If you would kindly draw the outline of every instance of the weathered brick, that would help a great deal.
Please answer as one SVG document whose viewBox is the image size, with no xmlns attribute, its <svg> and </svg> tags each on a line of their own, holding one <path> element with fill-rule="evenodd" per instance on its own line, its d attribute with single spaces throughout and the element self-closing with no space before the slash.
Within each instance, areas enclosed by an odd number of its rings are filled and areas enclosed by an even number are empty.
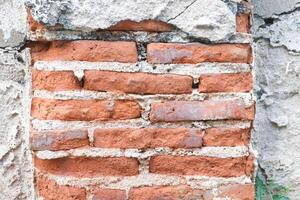
<svg viewBox="0 0 300 200">
<path fill-rule="evenodd" d="M 94 192 L 92 193 L 94 194 L 92 200 L 126 200 L 126 191 L 124 190 L 110 189 L 106 189 L 102 188 L 104 189 L 98 189 Z"/>
<path fill-rule="evenodd" d="M 135 42 L 115 41 L 95 41 L 81 40 L 79 41 L 63 41 L 41 42 L 36 42 L 33 44 L 29 44 L 31 51 L 32 58 L 34 62 L 39 60 L 48 61 L 60 60 L 67 61 L 71 61 L 75 60 L 79 61 L 102 62 L 126 62 L 133 63 L 137 62 L 137 50 Z"/>
<path fill-rule="evenodd" d="M 241 13 L 237 15 L 236 20 L 236 26 L 237 32 L 248 33 L 250 29 L 250 15 L 247 13 Z"/>
<path fill-rule="evenodd" d="M 85 71 L 84 82 L 84 89 L 91 90 L 103 91 L 118 92 L 130 93 L 143 94 L 175 94 L 192 93 L 192 85 L 193 81 L 192 77 L 179 75 L 163 74 L 134 73 L 119 72 L 107 71 L 89 70 Z"/>
<path fill-rule="evenodd" d="M 236 177 L 246 175 L 250 175 L 253 170 L 253 161 L 252 157 L 223 158 L 210 157 L 192 156 L 177 156 L 161 155 L 150 158 L 150 172 L 153 173 L 163 174 L 178 175 L 200 175 L 205 176 L 228 177 Z"/>
<path fill-rule="evenodd" d="M 217 92 L 249 92 L 252 88 L 253 83 L 252 80 L 252 74 L 250 73 L 238 73 L 234 74 L 205 74 L 201 75 L 199 80 L 200 82 L 199 87 L 199 91 L 202 92 L 206 93 Z"/>
<path fill-rule="evenodd" d="M 61 175 L 77 177 L 85 177 L 108 176 L 132 176 L 138 174 L 139 163 L 137 159 L 133 158 L 119 157 L 65 157 L 61 158 L 46 160 L 35 158 L 35 166 L 41 171 L 45 173 L 49 173 L 57 175 Z"/>
<path fill-rule="evenodd" d="M 61 100 L 53 99 L 33 98 L 32 103 L 31 116 L 39 119 L 56 120 L 63 120 L 70 121 L 74 120 L 85 121 L 97 120 L 101 121 L 112 120 L 117 120 L 139 118 L 141 114 L 140 107 L 138 103 L 134 101 L 120 100 Z"/>
<path fill-rule="evenodd" d="M 36 184 L 38 192 L 39 197 L 41 197 L 45 200 L 86 200 L 86 192 L 84 188 L 81 188 L 72 186 L 62 185 L 58 185 L 54 180 L 50 180 L 50 179 L 40 174 L 36 174 Z"/>
<path fill-rule="evenodd" d="M 231 129 L 219 128 L 209 128 L 205 130 L 205 134 L 203 140 L 203 146 L 240 146 L 247 145 L 249 144 L 250 136 L 250 129 L 230 128 Z"/>
<path fill-rule="evenodd" d="M 247 184 L 243 185 L 237 184 L 233 184 L 235 185 L 231 185 L 221 186 L 219 189 L 219 193 L 218 198 L 229 198 L 233 200 L 255 200 L 255 189 L 253 184 Z"/>
<path fill-rule="evenodd" d="M 56 131 L 49 131 L 35 132 L 32 134 L 31 141 L 31 146 L 32 150 L 64 150 L 87 146 L 89 145 L 88 135 L 88 131 L 86 130 L 58 130 Z"/>
<path fill-rule="evenodd" d="M 192 189 L 191 187 L 184 185 L 180 185 L 178 186 L 158 186 L 134 188 L 130 189 L 129 194 L 129 200 L 192 200 L 196 199 L 198 200 L 203 199 L 203 191 L 198 189 Z"/>
<path fill-rule="evenodd" d="M 138 22 L 136 22 L 128 20 L 124 20 L 109 28 L 108 30 L 119 31 L 138 31 L 157 32 L 167 32 L 172 30 L 172 26 L 164 22 L 152 20 L 146 20 Z"/>
<path fill-rule="evenodd" d="M 45 90 L 54 91 L 73 90 L 77 90 L 81 89 L 80 83 L 76 76 L 75 76 L 73 71 L 51 71 L 33 70 L 32 73 L 32 86 L 33 90 Z"/>
<path fill-rule="evenodd" d="M 181 128 L 145 128 L 139 129 L 117 128 L 112 129 L 96 129 L 94 132 L 94 144 L 96 147 L 107 148 L 137 148 L 141 149 L 150 148 L 162 147 L 179 148 L 198 148 L 202 146 L 202 132 L 201 130 Z"/>
<path fill-rule="evenodd" d="M 147 47 L 148 62 L 153 63 L 160 63 L 165 64 L 172 63 L 177 64 L 184 63 L 189 63 L 194 64 L 204 62 L 219 62 L 242 63 L 252 63 L 252 54 L 250 45 L 246 44 L 216 44 L 210 45 L 193 43 L 189 44 L 169 43 L 150 43 Z"/>
<path fill-rule="evenodd" d="M 201 102 L 197 101 L 172 101 L 160 103 L 155 103 L 151 104 L 150 119 L 153 122 L 159 122 L 166 121 L 164 122 L 186 121 L 209 120 L 219 120 L 223 119 L 242 120 L 254 120 L 254 106 L 247 107 L 242 102 L 235 100 L 228 100 L 224 101 L 218 100 L 206 100 Z"/>
</svg>

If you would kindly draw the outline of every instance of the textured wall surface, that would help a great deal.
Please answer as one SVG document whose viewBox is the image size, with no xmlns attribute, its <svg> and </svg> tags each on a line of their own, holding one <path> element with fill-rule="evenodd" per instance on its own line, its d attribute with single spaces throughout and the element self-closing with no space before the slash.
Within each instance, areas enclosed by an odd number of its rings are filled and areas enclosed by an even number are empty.
<svg viewBox="0 0 300 200">
<path fill-rule="evenodd" d="M 252 28 L 254 33 L 255 41 L 255 72 L 256 76 L 255 85 L 255 92 L 257 99 L 257 110 L 256 119 L 254 127 L 254 136 L 253 140 L 255 148 L 258 152 L 258 161 L 263 173 L 267 179 L 272 180 L 287 187 L 290 191 L 289 196 L 293 199 L 299 199 L 300 183 L 300 170 L 299 166 L 300 160 L 299 154 L 300 128 L 299 122 L 300 112 L 299 106 L 300 100 L 299 92 L 300 86 L 299 82 L 300 64 L 300 21 L 299 0 L 286 1 L 282 0 L 273 1 L 263 0 L 254 0 L 254 23 Z"/>
<path fill-rule="evenodd" d="M 249 5 L 238 0 L 190 1 L 122 1 L 125 7 L 118 7 L 117 2 L 101 1 L 58 0 L 44 1 L 26 0 L 26 5 L 32 9 L 29 15 L 30 26 L 27 30 L 27 14 L 23 1 L 11 0 L 0 0 L 0 96 L 1 100 L 0 163 L 0 199 L 35 199 L 33 187 L 33 169 L 29 147 L 29 125 L 36 129 L 33 133 L 41 133 L 32 142 L 32 148 L 36 151 L 41 169 L 58 173 L 57 168 L 48 169 L 44 167 L 56 159 L 64 159 L 66 168 L 75 161 L 67 158 L 84 156 L 104 158 L 108 157 L 125 158 L 125 160 L 97 160 L 98 164 L 113 162 L 123 162 L 134 169 L 125 173 L 135 174 L 137 165 L 132 159 L 142 160 L 139 166 L 142 175 L 125 178 L 99 179 L 87 179 L 83 181 L 74 178 L 51 175 L 40 176 L 37 183 L 42 196 L 56 194 L 55 198 L 84 199 L 88 196 L 97 199 L 106 199 L 114 195 L 114 199 L 123 199 L 130 187 L 157 185 L 177 185 L 166 187 L 143 187 L 130 190 L 130 195 L 140 199 L 147 194 L 145 198 L 156 197 L 165 193 L 171 193 L 175 199 L 183 195 L 188 198 L 200 197 L 204 193 L 182 184 L 187 184 L 195 188 L 206 188 L 209 195 L 239 195 L 231 191 L 241 191 L 245 194 L 253 189 L 249 176 L 225 178 L 189 177 L 182 179 L 175 176 L 148 176 L 147 171 L 147 162 L 151 155 L 170 154 L 196 155 L 213 157 L 238 158 L 242 155 L 249 155 L 249 149 L 242 147 L 248 145 L 248 134 L 249 122 L 197 122 L 180 124 L 181 128 L 176 133 L 181 137 L 155 139 L 157 134 L 165 134 L 160 130 L 119 129 L 122 127 L 138 128 L 149 126 L 148 117 L 151 101 L 160 101 L 164 93 L 171 92 L 163 99 L 172 100 L 238 99 L 247 104 L 251 103 L 254 97 L 244 94 L 251 89 L 250 79 L 251 67 L 245 59 L 243 64 L 219 63 L 190 64 L 205 61 L 215 62 L 229 58 L 206 57 L 196 53 L 206 48 L 189 46 L 184 49 L 178 46 L 171 46 L 172 51 L 165 51 L 166 46 L 154 46 L 147 50 L 147 43 L 194 42 L 240 44 L 251 43 L 251 35 L 247 34 Z M 261 173 L 267 178 L 288 187 L 291 199 L 298 199 L 300 189 L 300 161 L 299 153 L 300 127 L 299 123 L 300 111 L 299 107 L 300 39 L 299 35 L 300 23 L 300 0 L 253 0 L 254 10 L 252 29 L 254 34 L 255 60 L 255 90 L 257 116 L 254 125 L 253 145 L 258 153 L 258 160 Z M 79 99 L 129 98 L 135 99 L 145 107 L 140 121 L 135 120 L 119 125 L 112 123 L 77 122 L 33 119 L 30 124 L 31 67 L 34 68 L 32 77 L 37 80 L 32 83 L 35 90 L 33 96 L 52 99 Z M 127 55 L 122 57 L 118 51 L 106 54 L 104 60 L 122 61 L 122 64 L 114 62 L 109 63 L 89 62 L 100 58 L 87 55 L 88 63 L 77 61 L 53 61 L 55 54 L 41 54 L 32 59 L 40 60 L 31 66 L 29 50 L 22 47 L 26 41 L 79 40 L 83 39 L 116 41 L 125 40 L 135 41 L 138 48 L 130 52 L 130 45 L 125 47 Z M 159 105 L 154 109 L 162 115 L 152 115 L 152 121 L 175 120 L 182 117 L 180 112 L 168 118 L 169 111 Z M 164 148 L 159 150 L 151 150 L 162 143 L 169 147 L 205 146 L 194 152 L 175 152 Z M 220 55 L 232 48 L 222 48 L 208 50 L 210 55 L 217 50 Z M 108 102 L 94 106 L 109 110 L 114 105 Z M 69 151 L 65 149 L 87 146 L 92 145 L 93 149 Z M 165 166 L 154 165 L 152 169 L 165 174 Z M 191 134 L 187 128 L 203 129 L 205 132 Z M 71 47 L 59 55 L 73 57 Z M 150 94 L 160 94 L 158 98 L 143 97 L 143 92 Z M 163 163 L 168 157 L 156 157 L 156 163 Z M 128 151 L 106 150 L 112 148 L 132 148 Z M 171 81 L 183 83 L 178 87 L 170 87 Z M 130 93 L 135 94 L 106 94 L 102 91 Z M 49 114 L 36 112 L 35 116 L 43 118 Z M 223 132 L 217 128 L 235 128 L 235 130 Z M 133 113 L 131 108 L 126 116 L 136 116 L 138 111 Z M 96 127 L 116 128 L 106 132 Z M 136 81 L 143 82 L 143 87 L 134 87 Z M 66 117 L 66 113 L 55 113 L 54 118 L 58 116 Z M 135 107 L 134 104 L 126 104 L 122 109 Z M 169 74 L 160 76 L 153 76 L 148 73 Z M 113 81 L 121 77 L 121 86 Z M 68 117 L 75 118 L 77 113 L 69 113 Z M 106 82 L 98 77 L 110 76 Z M 134 72 L 140 72 L 134 77 L 127 75 Z M 99 190 L 89 189 L 94 185 L 98 185 Z M 203 119 L 204 115 L 192 115 L 199 119 Z M 187 169 L 186 173 L 197 173 L 192 169 Z M 224 81 L 223 85 L 217 84 L 216 79 Z M 183 104 L 184 111 L 192 106 Z M 154 22 L 148 19 L 162 20 L 162 23 Z M 147 54 L 153 63 L 147 63 Z M 184 191 L 180 195 L 171 191 Z M 95 170 L 85 165 L 83 169 Z M 89 119 L 96 116 L 82 115 Z M 91 159 L 82 161 L 93 164 Z M 75 60 L 81 60 L 82 52 Z M 206 93 L 220 93 L 213 95 L 203 95 Z M 64 131 L 75 127 L 76 131 Z M 172 135 L 174 130 L 169 129 L 168 134 Z M 123 63 L 128 60 L 137 64 Z M 172 124 L 161 125 L 164 129 Z M 95 48 L 84 44 L 84 48 Z M 44 108 L 51 107 L 49 101 Z M 113 116 L 125 117 L 119 113 Z M 124 134 L 129 137 L 115 137 Z M 128 76 L 134 79 L 129 83 Z M 84 90 L 90 91 L 81 91 L 85 80 Z M 104 114 L 105 119 L 112 116 Z M 149 148 L 150 150 L 131 150 Z M 46 58 L 52 61 L 40 61 Z M 140 135 L 147 134 L 146 139 Z M 226 146 L 221 149 L 215 146 Z M 98 31 L 106 28 L 110 30 Z M 104 113 L 98 112 L 100 117 Z M 107 189 L 100 189 L 103 185 Z M 178 64 L 169 64 L 174 61 Z M 84 69 L 90 70 L 84 73 Z"/>
<path fill-rule="evenodd" d="M 0 3 L 1 10 L 0 11 L 0 97 L 1 101 L 0 110 L 1 119 L 0 124 L 0 186 L 0 199 L 7 200 L 33 199 L 33 182 L 31 156 L 29 149 L 29 118 L 30 106 L 29 87 L 30 83 L 28 51 L 18 49 L 25 42 L 26 26 L 26 14 L 25 7 L 21 1 L 8 1 L 2 0 Z"/>
</svg>

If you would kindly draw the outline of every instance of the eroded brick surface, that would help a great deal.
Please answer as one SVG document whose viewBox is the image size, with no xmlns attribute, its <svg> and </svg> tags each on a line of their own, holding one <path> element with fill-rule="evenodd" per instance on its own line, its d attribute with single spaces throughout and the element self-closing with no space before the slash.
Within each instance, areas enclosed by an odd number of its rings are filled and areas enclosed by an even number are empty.
<svg viewBox="0 0 300 200">
<path fill-rule="evenodd" d="M 131 119 L 140 117 L 140 107 L 137 102 L 133 101 L 128 101 L 118 100 L 114 101 L 100 100 L 59 100 L 51 99 L 33 98 L 32 103 L 31 115 L 39 119 L 57 120 L 76 121 L 88 121 L 97 120 L 102 121 L 122 119 Z"/>
<path fill-rule="evenodd" d="M 44 160 L 35 158 L 35 165 L 39 170 L 43 172 L 57 175 L 61 175 L 79 177 L 86 177 L 109 176 L 130 176 L 137 175 L 138 173 L 139 162 L 135 158 L 115 157 L 100 157 L 96 158 L 90 157 L 68 157 L 64 158 L 60 158 L 48 160 Z"/>
<path fill-rule="evenodd" d="M 41 42 L 30 45 L 31 49 L 32 57 L 33 61 L 43 60 L 44 61 L 52 61 L 57 60 L 70 61 L 74 60 L 96 62 L 96 61 L 103 62 L 124 62 L 135 63 L 137 60 L 137 53 L 136 44 L 133 42 L 115 41 L 117 42 L 101 41 L 55 41 L 51 42 Z"/>
<path fill-rule="evenodd" d="M 248 107 L 242 103 L 237 101 L 205 101 L 201 102 L 195 101 L 172 101 L 174 102 L 156 103 L 152 104 L 151 107 L 150 120 L 153 122 L 159 122 L 163 121 L 167 122 L 186 121 L 212 120 L 228 119 L 245 120 L 253 120 L 254 116 L 254 106 Z"/>
<path fill-rule="evenodd" d="M 111 91 L 128 93 L 145 94 L 177 94 L 192 93 L 192 84 L 193 82 L 192 77 L 168 74 L 159 74 L 137 73 L 129 73 L 119 72 L 103 71 L 89 70 L 85 72 L 84 88 L 88 90 L 105 91 Z"/>
<path fill-rule="evenodd" d="M 161 155 L 163 156 L 158 156 L 151 158 L 150 163 L 150 172 L 153 173 L 163 174 L 180 175 L 200 175 L 205 176 L 228 177 L 236 177 L 246 175 L 250 175 L 253 169 L 252 158 L 250 157 L 228 158 L 201 157 L 199 156 L 182 156 L 184 157 L 176 156 L 167 156 Z"/>
<path fill-rule="evenodd" d="M 193 43 L 191 44 L 183 44 L 161 43 L 152 43 L 147 46 L 148 58 L 148 62 L 153 63 L 161 63 L 165 64 L 170 63 L 190 63 L 192 64 L 204 62 L 220 62 L 243 63 L 251 63 L 252 58 L 251 51 L 251 47 L 246 44 L 227 44 L 209 45 Z"/>
</svg>

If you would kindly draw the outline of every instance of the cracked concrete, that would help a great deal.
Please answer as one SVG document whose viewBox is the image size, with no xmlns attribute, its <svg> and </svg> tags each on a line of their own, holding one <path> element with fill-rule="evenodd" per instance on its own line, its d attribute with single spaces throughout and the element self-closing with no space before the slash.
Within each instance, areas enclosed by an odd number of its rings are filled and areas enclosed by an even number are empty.
<svg viewBox="0 0 300 200">
<path fill-rule="evenodd" d="M 299 79 L 300 67 L 300 21 L 299 0 L 292 0 L 288 1 L 282 0 L 254 0 L 254 17 L 252 29 L 255 40 L 255 93 L 257 100 L 256 119 L 254 125 L 253 145 L 258 152 L 258 162 L 263 171 L 267 180 L 271 180 L 288 188 L 290 191 L 288 195 L 291 199 L 298 199 L 300 194 L 300 157 L 299 155 L 300 127 L 299 123 L 300 113 L 299 105 L 300 99 L 299 91 L 300 87 Z"/>
<path fill-rule="evenodd" d="M 41 1 L 33 0 L 27 0 L 27 5 L 32 8 L 32 12 L 34 19 L 45 24 L 46 26 L 63 25 L 64 28 L 72 30 L 94 31 L 100 29 L 105 29 L 114 25 L 118 22 L 124 20 L 141 21 L 149 19 L 154 19 L 169 23 L 175 26 L 192 37 L 202 38 L 212 41 L 227 39 L 235 33 L 236 29 L 236 22 L 235 17 L 237 10 L 237 4 L 231 1 L 213 0 L 188 0 L 184 1 L 178 0 L 168 0 L 162 1 L 152 0 L 138 1 L 126 0 L 122 1 L 122 6 L 119 1 L 98 1 L 88 0 L 84 1 L 78 0 L 67 0 L 61 1 L 45 0 Z"/>
</svg>

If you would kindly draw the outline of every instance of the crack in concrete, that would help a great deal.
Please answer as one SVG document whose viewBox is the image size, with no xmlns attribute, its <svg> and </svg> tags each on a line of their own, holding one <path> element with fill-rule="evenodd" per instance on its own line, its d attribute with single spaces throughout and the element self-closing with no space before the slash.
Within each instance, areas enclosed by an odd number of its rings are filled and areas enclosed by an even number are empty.
<svg viewBox="0 0 300 200">
<path fill-rule="evenodd" d="M 170 21 L 175 19 L 180 16 L 190 7 L 196 2 L 199 0 L 195 0 L 187 6 L 185 7 L 186 8 L 174 17 L 167 20 L 167 22 L 171 22 Z"/>
</svg>

